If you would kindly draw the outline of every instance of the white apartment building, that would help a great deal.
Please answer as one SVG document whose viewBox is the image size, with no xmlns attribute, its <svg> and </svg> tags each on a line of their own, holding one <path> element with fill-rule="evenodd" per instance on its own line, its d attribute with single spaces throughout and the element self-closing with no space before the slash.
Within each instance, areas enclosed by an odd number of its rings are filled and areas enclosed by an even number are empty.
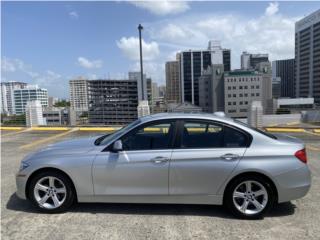
<svg viewBox="0 0 320 240">
<path fill-rule="evenodd" d="M 43 114 L 42 105 L 40 100 L 30 100 L 32 101 L 28 101 L 25 107 L 26 119 L 26 125 L 29 127 L 42 125 L 46 125 L 46 122 L 44 118 L 43 119 Z"/>
<path fill-rule="evenodd" d="M 16 88 L 23 88 L 27 86 L 27 83 L 21 82 L 11 81 L 9 82 L 1 82 L 1 113 L 4 114 L 10 115 L 14 114 L 14 101 L 13 90 Z"/>
<path fill-rule="evenodd" d="M 14 114 L 18 114 L 17 115 L 26 113 L 25 112 L 25 108 L 27 104 L 28 101 L 39 100 L 42 107 L 47 107 L 48 105 L 48 94 L 47 89 L 41 88 L 36 85 L 29 85 L 24 88 L 17 88 L 13 90 L 14 104 Z"/>
<path fill-rule="evenodd" d="M 253 101 L 261 101 L 264 109 L 266 108 L 266 104 L 267 100 L 272 98 L 272 82 L 270 74 L 266 74 L 251 70 L 253 71 L 233 71 L 225 74 L 224 78 L 225 110 L 226 114 L 231 117 L 247 117 L 248 108 Z"/>
<path fill-rule="evenodd" d="M 75 110 L 77 112 L 84 112 L 88 111 L 88 80 L 82 79 L 78 79 L 76 80 L 70 80 L 69 83 L 70 90 L 69 88 L 70 98 L 70 103 L 71 109 Z"/>
</svg>

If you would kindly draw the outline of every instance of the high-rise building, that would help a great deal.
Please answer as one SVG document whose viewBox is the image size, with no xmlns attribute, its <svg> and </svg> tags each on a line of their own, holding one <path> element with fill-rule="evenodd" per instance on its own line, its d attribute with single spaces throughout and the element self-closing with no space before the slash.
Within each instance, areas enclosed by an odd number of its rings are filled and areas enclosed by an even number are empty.
<svg viewBox="0 0 320 240">
<path fill-rule="evenodd" d="M 169 103 L 179 103 L 180 101 L 180 85 L 179 62 L 177 61 L 168 61 L 170 62 L 166 62 L 165 66 L 166 78 L 166 101 Z"/>
<path fill-rule="evenodd" d="M 157 83 L 156 82 L 152 82 L 152 87 L 151 92 L 152 96 L 152 100 L 159 98 L 159 88 Z"/>
<path fill-rule="evenodd" d="M 246 117 L 247 115 L 248 108 L 253 101 L 261 101 L 265 112 L 267 112 L 267 103 L 272 97 L 272 85 L 271 68 L 270 63 L 262 63 L 258 65 L 257 70 L 237 70 L 225 73 L 224 76 L 224 85 L 225 107 L 225 111 L 229 116 L 234 117 Z"/>
<path fill-rule="evenodd" d="M 19 88 L 23 88 L 27 86 L 27 83 L 21 82 L 12 81 L 8 82 L 1 82 L 1 113 L 4 114 L 10 115 L 15 114 L 14 105 L 14 101 L 13 90 Z"/>
<path fill-rule="evenodd" d="M 158 87 L 159 91 L 159 97 L 161 98 L 165 98 L 166 94 L 166 86 L 165 85 L 161 85 Z"/>
<path fill-rule="evenodd" d="M 269 61 L 268 54 L 260 54 L 262 53 L 256 54 L 252 54 L 247 52 L 243 52 L 241 56 L 241 69 L 246 70 L 251 69 L 255 69 L 258 64 L 263 62 L 267 62 Z"/>
<path fill-rule="evenodd" d="M 48 99 L 48 108 L 53 108 L 56 103 L 59 102 L 59 98 L 49 96 Z"/>
<path fill-rule="evenodd" d="M 181 98 L 181 102 L 188 102 L 199 106 L 199 78 L 203 70 L 207 69 L 207 67 L 213 64 L 224 64 L 225 70 L 226 71 L 230 69 L 230 50 L 226 49 L 222 49 L 216 41 L 210 41 L 209 46 L 207 50 L 193 50 L 183 51 L 178 54 L 178 60 L 180 64 L 180 78 Z"/>
<path fill-rule="evenodd" d="M 48 94 L 47 89 L 41 88 L 40 88 L 36 85 L 27 85 L 26 87 L 22 88 L 18 88 L 13 90 L 14 100 L 14 113 L 18 115 L 20 114 L 24 114 L 25 112 L 25 108 L 28 101 L 37 100 L 39 100 L 42 107 L 47 107 L 48 105 Z"/>
<path fill-rule="evenodd" d="M 69 81 L 70 105 L 71 109 L 72 109 L 77 112 L 87 112 L 88 110 L 88 80 L 84 79 L 74 79 L 76 80 L 71 80 Z"/>
<path fill-rule="evenodd" d="M 269 59 L 268 54 L 264 54 L 258 53 L 260 54 L 251 54 L 250 59 L 250 65 L 252 68 L 256 68 L 259 63 L 269 62 Z"/>
<path fill-rule="evenodd" d="M 127 79 L 123 80 L 92 80 L 88 81 L 88 96 L 89 104 L 88 119 L 90 124 L 119 125 L 127 124 L 138 118 L 137 117 L 138 97 L 138 81 L 134 79 L 130 80 Z"/>
<path fill-rule="evenodd" d="M 244 51 L 241 55 L 241 69 L 246 70 L 244 69 L 249 69 L 251 68 L 250 63 L 250 58 L 251 54 L 245 51 L 245 53 Z"/>
<path fill-rule="evenodd" d="M 279 77 L 272 77 L 272 97 L 278 99 L 276 98 L 280 98 L 281 96 L 281 78 Z"/>
<path fill-rule="evenodd" d="M 208 67 L 203 73 L 199 79 L 199 106 L 202 108 L 203 112 L 207 112 L 212 113 L 218 111 L 224 111 L 224 80 L 223 76 L 224 72 L 224 64 L 216 64 Z"/>
<path fill-rule="evenodd" d="M 29 127 L 42 125 L 46 125 L 46 122 L 44 118 L 43 117 L 43 109 L 42 104 L 40 100 L 32 100 L 27 102 L 25 107 L 26 119 L 26 125 Z"/>
<path fill-rule="evenodd" d="M 315 12 L 302 19 L 295 24 L 295 77 L 296 97 L 313 97 L 316 104 L 320 105 L 320 9 Z"/>
<path fill-rule="evenodd" d="M 150 106 L 152 103 L 152 80 L 151 78 L 147 78 L 147 99 L 149 103 Z"/>
<path fill-rule="evenodd" d="M 223 49 L 223 58 L 224 70 L 225 72 L 230 71 L 231 71 L 231 50 L 229 49 Z"/>
<path fill-rule="evenodd" d="M 295 60 L 293 59 L 287 59 L 283 60 L 277 60 L 272 62 L 272 71 L 273 79 L 280 79 L 280 97 L 288 97 L 293 98 L 295 97 L 294 76 L 295 70 L 294 66 L 295 64 Z"/>
</svg>

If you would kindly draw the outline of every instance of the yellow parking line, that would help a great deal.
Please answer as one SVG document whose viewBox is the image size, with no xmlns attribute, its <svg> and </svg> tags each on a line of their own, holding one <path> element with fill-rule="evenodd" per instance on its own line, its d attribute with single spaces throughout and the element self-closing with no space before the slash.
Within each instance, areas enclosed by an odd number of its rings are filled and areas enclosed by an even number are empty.
<svg viewBox="0 0 320 240">
<path fill-rule="evenodd" d="M 0 126 L 0 130 L 21 130 L 25 128 L 22 127 L 8 127 Z"/>
<path fill-rule="evenodd" d="M 80 127 L 79 130 L 82 131 L 114 131 L 120 129 L 120 127 Z"/>
<path fill-rule="evenodd" d="M 58 134 L 55 135 L 47 138 L 36 141 L 34 141 L 28 144 L 26 144 L 20 147 L 20 149 L 25 149 L 30 148 L 37 145 L 51 141 L 55 139 L 57 139 L 64 136 L 69 134 L 73 132 L 78 130 L 78 128 L 76 128 L 69 130 L 69 131 Z"/>
<path fill-rule="evenodd" d="M 266 128 L 265 127 L 266 131 L 273 132 L 305 132 L 305 130 L 301 128 Z"/>
<path fill-rule="evenodd" d="M 320 136 L 320 133 L 314 133 L 310 131 L 305 131 L 306 133 L 311 135 Z"/>
<path fill-rule="evenodd" d="M 32 130 L 30 129 L 25 129 L 20 131 L 14 132 L 13 132 L 5 134 L 1 134 L 1 137 L 12 136 L 25 132 Z"/>
<path fill-rule="evenodd" d="M 309 149 L 315 151 L 320 151 L 320 148 L 312 146 L 313 145 L 307 145 L 307 149 Z"/>
<path fill-rule="evenodd" d="M 314 129 L 313 131 L 316 133 L 320 133 L 320 129 Z"/>
</svg>

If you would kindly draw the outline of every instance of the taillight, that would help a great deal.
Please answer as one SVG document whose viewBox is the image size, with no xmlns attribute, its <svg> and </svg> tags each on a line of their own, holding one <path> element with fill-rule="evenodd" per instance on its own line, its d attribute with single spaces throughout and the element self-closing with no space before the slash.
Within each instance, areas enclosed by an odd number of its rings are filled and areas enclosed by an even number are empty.
<svg viewBox="0 0 320 240">
<path fill-rule="evenodd" d="M 307 163 L 307 156 L 306 151 L 307 150 L 303 149 L 301 150 L 300 150 L 295 153 L 295 157 L 296 157 L 301 161 L 304 163 Z"/>
</svg>

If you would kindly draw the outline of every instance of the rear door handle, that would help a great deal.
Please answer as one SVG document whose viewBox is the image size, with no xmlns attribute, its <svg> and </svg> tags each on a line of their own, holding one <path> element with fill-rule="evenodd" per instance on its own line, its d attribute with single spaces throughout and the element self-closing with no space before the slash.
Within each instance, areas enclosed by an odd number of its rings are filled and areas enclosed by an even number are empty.
<svg viewBox="0 0 320 240">
<path fill-rule="evenodd" d="M 222 159 L 230 161 L 231 160 L 235 160 L 239 158 L 239 155 L 235 154 L 227 153 L 229 154 L 222 155 L 221 157 Z"/>
<path fill-rule="evenodd" d="M 159 157 L 152 158 L 150 161 L 156 164 L 164 163 L 168 161 L 169 159 L 165 157 L 157 156 Z"/>
</svg>

